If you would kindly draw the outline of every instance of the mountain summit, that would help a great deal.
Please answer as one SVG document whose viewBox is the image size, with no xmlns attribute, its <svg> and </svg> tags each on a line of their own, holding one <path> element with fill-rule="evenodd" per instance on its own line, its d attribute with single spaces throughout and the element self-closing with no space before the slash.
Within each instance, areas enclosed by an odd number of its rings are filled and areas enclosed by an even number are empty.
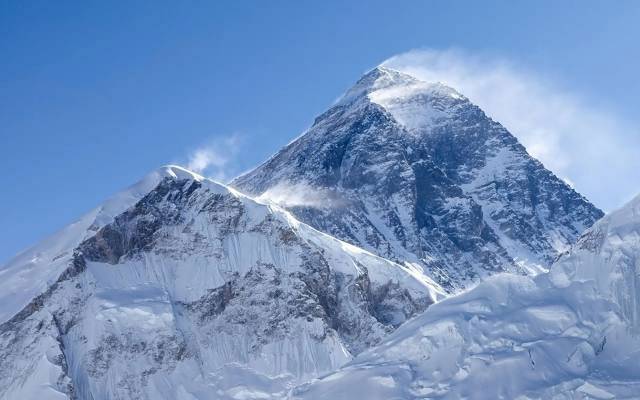
<svg viewBox="0 0 640 400">
<path fill-rule="evenodd" d="M 339 100 L 339 103 L 347 103 L 364 95 L 367 95 L 373 92 L 390 87 L 396 87 L 408 85 L 419 82 L 419 81 L 411 76 L 389 68 L 381 67 L 377 67 L 360 78 L 353 87 L 348 90 Z"/>
<path fill-rule="evenodd" d="M 419 267 L 451 292 L 498 272 L 538 273 L 577 239 L 582 232 L 604 214 L 527 153 L 515 137 L 454 89 L 440 83 L 430 83 L 385 67 L 378 67 L 365 75 L 332 107 L 317 118 L 311 128 L 256 169 L 234 180 L 232 185 L 247 193 L 280 202 L 301 220 L 316 228 L 385 257 Z M 288 201 L 289 197 L 299 198 L 303 201 Z"/>
</svg>

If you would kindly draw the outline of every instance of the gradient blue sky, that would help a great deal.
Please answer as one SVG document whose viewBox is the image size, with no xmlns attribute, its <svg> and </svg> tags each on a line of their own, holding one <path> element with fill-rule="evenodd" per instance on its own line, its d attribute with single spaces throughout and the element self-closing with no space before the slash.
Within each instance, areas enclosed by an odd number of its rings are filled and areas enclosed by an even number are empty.
<svg viewBox="0 0 640 400">
<path fill-rule="evenodd" d="M 215 173 L 230 176 L 254 166 L 294 138 L 366 70 L 396 54 L 418 48 L 443 49 L 457 48 L 468 54 L 509 61 L 536 76 L 562 83 L 562 89 L 589 103 L 589 110 L 607 109 L 607 118 L 620 118 L 626 127 L 638 127 L 640 1 L 538 1 L 532 2 L 388 1 L 225 1 L 207 2 L 5 1 L 0 4 L 0 167 L 4 173 L 0 202 L 0 262 L 79 217 L 111 195 L 160 165 L 174 162 L 186 164 L 196 150 L 208 145 L 227 159 Z M 599 195 L 595 188 L 581 182 L 575 186 L 606 210 L 616 206 L 640 186 L 623 176 L 618 184 L 628 186 L 627 194 Z M 637 135 L 637 131 L 620 136 L 621 143 Z"/>
</svg>

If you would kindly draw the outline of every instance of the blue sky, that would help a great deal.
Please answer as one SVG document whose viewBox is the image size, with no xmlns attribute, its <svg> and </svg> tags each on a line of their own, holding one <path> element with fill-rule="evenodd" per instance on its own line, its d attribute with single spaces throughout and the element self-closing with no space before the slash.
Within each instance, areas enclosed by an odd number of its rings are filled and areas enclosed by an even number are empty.
<svg viewBox="0 0 640 400">
<path fill-rule="evenodd" d="M 188 2 L 109 2 L 6 1 L 0 4 L 0 162 L 4 182 L 0 205 L 0 262 L 67 224 L 156 167 L 168 163 L 197 164 L 204 154 L 212 175 L 230 177 L 259 163 L 300 133 L 362 73 L 390 57 L 416 49 L 433 49 L 439 58 L 455 49 L 452 64 L 465 77 L 489 78 L 497 69 L 510 78 L 488 82 L 502 89 L 483 91 L 466 81 L 460 83 L 475 95 L 468 97 L 491 108 L 516 129 L 526 129 L 550 114 L 549 105 L 521 124 L 516 109 L 505 111 L 486 92 L 514 95 L 508 86 L 514 79 L 527 81 L 518 93 L 536 93 L 523 107 L 533 107 L 550 97 L 567 110 L 568 122 L 544 127 L 566 131 L 551 142 L 544 132 L 531 139 L 532 146 L 547 146 L 544 161 L 602 208 L 613 209 L 640 188 L 622 161 L 609 174 L 596 178 L 580 155 L 602 159 L 589 165 L 598 167 L 621 148 L 631 151 L 638 142 L 638 124 L 640 52 L 637 42 L 640 32 L 640 3 L 635 1 L 539 1 L 533 2 L 391 1 L 269 1 Z M 592 138 L 600 132 L 614 132 L 616 146 L 606 150 Z M 574 144 L 594 142 L 592 148 L 571 150 Z M 580 126 L 580 111 L 595 116 Z M 410 63 L 425 63 L 424 56 L 410 57 Z M 561 144 L 569 149 L 560 153 L 552 151 Z M 460 81 L 462 75 L 445 77 Z"/>
</svg>

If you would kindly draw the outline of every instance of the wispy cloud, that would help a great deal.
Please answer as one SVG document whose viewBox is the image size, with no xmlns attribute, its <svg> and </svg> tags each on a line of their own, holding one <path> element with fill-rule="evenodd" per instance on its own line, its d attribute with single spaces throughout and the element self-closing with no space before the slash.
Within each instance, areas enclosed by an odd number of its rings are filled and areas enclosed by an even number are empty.
<svg viewBox="0 0 640 400">
<path fill-rule="evenodd" d="M 237 174 L 237 158 L 241 148 L 242 140 L 242 136 L 237 134 L 222 136 L 215 136 L 206 143 L 190 153 L 186 166 L 188 169 L 221 182 L 226 182 Z"/>
<path fill-rule="evenodd" d="M 596 106 L 594 101 L 574 93 L 567 93 L 558 81 L 526 69 L 504 58 L 473 54 L 458 50 L 439 51 L 429 50 L 415 50 L 391 58 L 384 62 L 386 66 L 400 70 L 426 81 L 440 81 L 457 89 L 518 137 L 529 152 L 562 178 L 569 182 L 596 204 L 606 209 L 616 208 L 629 199 L 640 186 L 637 177 L 640 170 L 640 130 L 637 122 L 625 121 L 613 111 Z"/>
<path fill-rule="evenodd" d="M 290 184 L 280 183 L 269 189 L 257 198 L 258 201 L 266 203 L 273 203 L 285 207 L 308 207 L 315 208 L 338 207 L 344 205 L 344 200 L 335 193 L 329 190 L 316 188 L 305 183 L 300 183 Z"/>
</svg>

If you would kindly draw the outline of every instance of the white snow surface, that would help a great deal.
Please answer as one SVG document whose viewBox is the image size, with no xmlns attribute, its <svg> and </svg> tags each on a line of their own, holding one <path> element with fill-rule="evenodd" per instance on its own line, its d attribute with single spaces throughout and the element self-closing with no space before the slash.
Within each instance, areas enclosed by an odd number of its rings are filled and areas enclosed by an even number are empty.
<svg viewBox="0 0 640 400">
<path fill-rule="evenodd" d="M 289 397 L 295 399 L 461 399 L 638 399 L 640 391 L 640 332 L 638 279 L 640 275 L 640 196 L 621 209 L 608 215 L 586 232 L 570 251 L 561 256 L 549 272 L 533 277 L 502 274 L 491 277 L 474 288 L 432 306 L 423 314 L 399 328 L 380 345 L 365 352 L 337 371 L 293 390 Z"/>
<path fill-rule="evenodd" d="M 422 133 L 435 127 L 442 118 L 450 118 L 455 114 L 456 106 L 467 104 L 469 100 L 454 89 L 439 82 L 424 82 L 404 73 L 388 68 L 380 66 L 374 70 L 378 73 L 370 74 L 355 85 L 339 100 L 338 104 L 346 104 L 365 97 L 386 109 L 394 118 L 398 122 L 410 132 L 416 133 Z"/>
<path fill-rule="evenodd" d="M 113 218 L 133 205 L 157 185 L 164 177 L 181 178 L 188 178 L 202 180 L 202 177 L 178 166 L 170 165 L 160 168 L 145 176 L 142 180 L 113 196 L 100 206 L 94 209 L 75 222 L 50 236 L 34 246 L 20 253 L 0 268 L 0 324 L 9 319 L 31 301 L 34 297 L 43 292 L 55 281 L 68 265 L 74 250 L 82 241 L 92 236 L 102 227 L 111 222 Z"/>
</svg>

